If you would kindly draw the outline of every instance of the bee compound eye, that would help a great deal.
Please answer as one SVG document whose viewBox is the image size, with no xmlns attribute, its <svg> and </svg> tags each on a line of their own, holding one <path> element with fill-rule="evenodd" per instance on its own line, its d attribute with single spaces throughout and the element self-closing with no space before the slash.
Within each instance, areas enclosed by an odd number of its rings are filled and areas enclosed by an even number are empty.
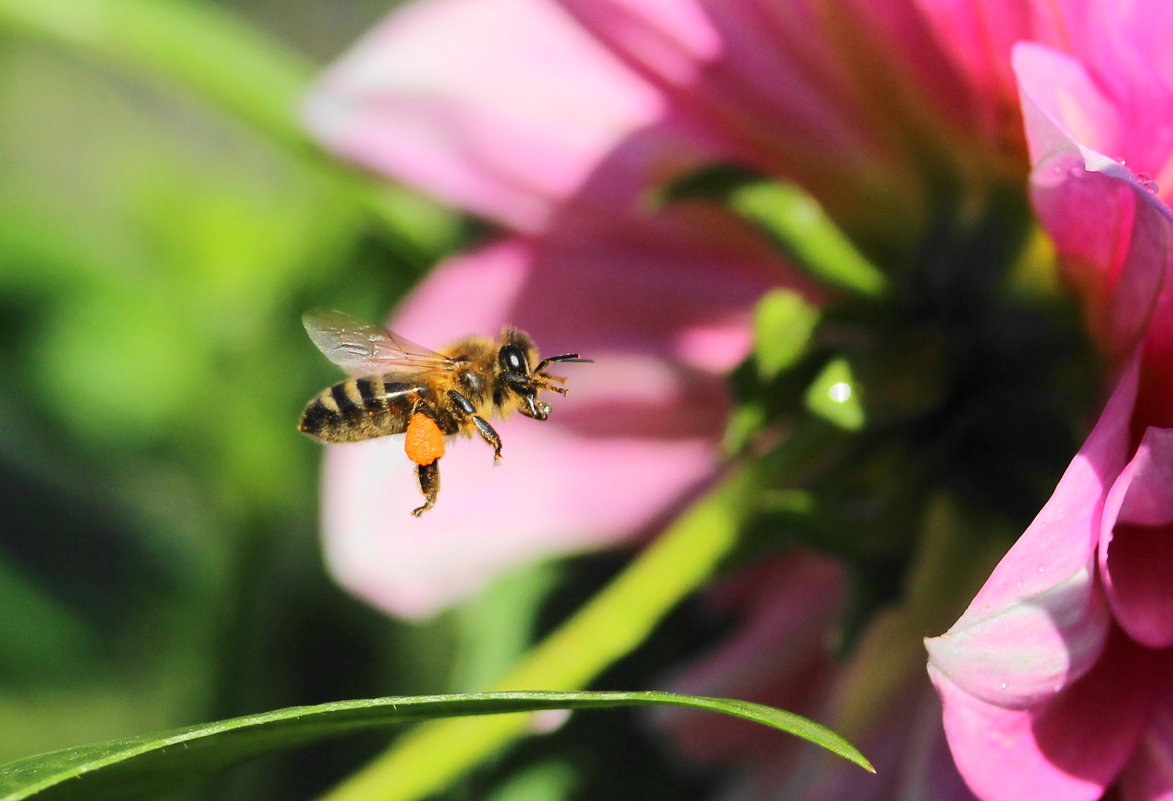
<svg viewBox="0 0 1173 801">
<path fill-rule="evenodd" d="M 507 345 L 502 347 L 499 353 L 499 358 L 501 365 L 506 371 L 515 373 L 528 374 L 528 366 L 526 362 L 525 356 L 521 349 L 515 345 Z"/>
</svg>

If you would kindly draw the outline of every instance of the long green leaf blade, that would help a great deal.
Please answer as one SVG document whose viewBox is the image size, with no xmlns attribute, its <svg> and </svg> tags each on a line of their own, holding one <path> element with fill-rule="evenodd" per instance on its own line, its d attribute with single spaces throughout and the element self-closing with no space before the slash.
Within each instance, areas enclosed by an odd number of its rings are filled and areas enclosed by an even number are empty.
<svg viewBox="0 0 1173 801">
<path fill-rule="evenodd" d="M 255 756 L 353 732 L 419 719 L 528 712 L 553 709 L 583 709 L 641 705 L 664 705 L 696 708 L 735 716 L 790 733 L 821 746 L 871 771 L 871 764 L 844 738 L 806 718 L 767 706 L 743 701 L 657 692 L 500 692 L 366 699 L 284 709 L 184 728 L 159 735 L 149 735 L 73 748 L 26 758 L 0 766 L 0 801 L 27 799 L 131 799 L 155 789 L 174 788 L 180 780 L 216 771 Z"/>
</svg>

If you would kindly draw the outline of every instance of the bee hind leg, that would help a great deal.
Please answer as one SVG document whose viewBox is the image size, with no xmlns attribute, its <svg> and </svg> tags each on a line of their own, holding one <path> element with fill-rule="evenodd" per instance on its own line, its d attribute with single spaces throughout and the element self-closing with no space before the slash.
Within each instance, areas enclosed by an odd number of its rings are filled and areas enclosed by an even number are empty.
<svg viewBox="0 0 1173 801">
<path fill-rule="evenodd" d="M 426 511 L 434 507 L 439 489 L 439 471 L 438 466 L 439 458 L 428 464 L 419 464 L 416 468 L 420 489 L 425 499 L 425 504 L 411 511 L 413 516 L 419 517 Z"/>
</svg>

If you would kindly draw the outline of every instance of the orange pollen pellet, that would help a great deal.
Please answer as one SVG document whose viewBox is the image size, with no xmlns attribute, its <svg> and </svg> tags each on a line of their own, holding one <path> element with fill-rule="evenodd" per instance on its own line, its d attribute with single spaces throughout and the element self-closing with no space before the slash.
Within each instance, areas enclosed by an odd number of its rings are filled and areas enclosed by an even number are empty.
<svg viewBox="0 0 1173 801">
<path fill-rule="evenodd" d="M 444 436 L 436 423 L 431 417 L 416 412 L 412 417 L 406 429 L 405 450 L 409 458 L 418 465 L 429 465 L 444 455 L 445 451 Z"/>
</svg>

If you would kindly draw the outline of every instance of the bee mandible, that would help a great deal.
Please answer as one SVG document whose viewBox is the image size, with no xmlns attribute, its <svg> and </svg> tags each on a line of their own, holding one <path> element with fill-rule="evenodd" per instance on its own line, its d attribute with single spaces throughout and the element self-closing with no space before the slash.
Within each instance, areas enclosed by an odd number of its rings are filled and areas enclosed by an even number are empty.
<svg viewBox="0 0 1173 801">
<path fill-rule="evenodd" d="M 310 338 L 328 359 L 351 377 L 324 390 L 308 403 L 299 422 L 299 430 L 327 443 L 356 442 L 394 434 L 405 434 L 405 450 L 415 469 L 425 503 L 411 512 L 417 517 L 434 506 L 439 489 L 439 462 L 445 451 L 445 440 L 457 434 L 478 435 L 493 448 L 495 464 L 501 457 L 502 441 L 488 419 L 494 415 L 503 418 L 515 411 L 536 420 L 547 420 L 552 406 L 537 399 L 540 390 L 566 395 L 565 378 L 543 372 L 551 363 L 590 362 L 573 353 L 539 359 L 537 348 L 527 333 L 508 326 L 502 330 L 496 341 L 484 336 L 472 336 L 433 352 L 381 327 L 366 324 L 335 310 L 308 312 L 302 319 Z"/>
</svg>

